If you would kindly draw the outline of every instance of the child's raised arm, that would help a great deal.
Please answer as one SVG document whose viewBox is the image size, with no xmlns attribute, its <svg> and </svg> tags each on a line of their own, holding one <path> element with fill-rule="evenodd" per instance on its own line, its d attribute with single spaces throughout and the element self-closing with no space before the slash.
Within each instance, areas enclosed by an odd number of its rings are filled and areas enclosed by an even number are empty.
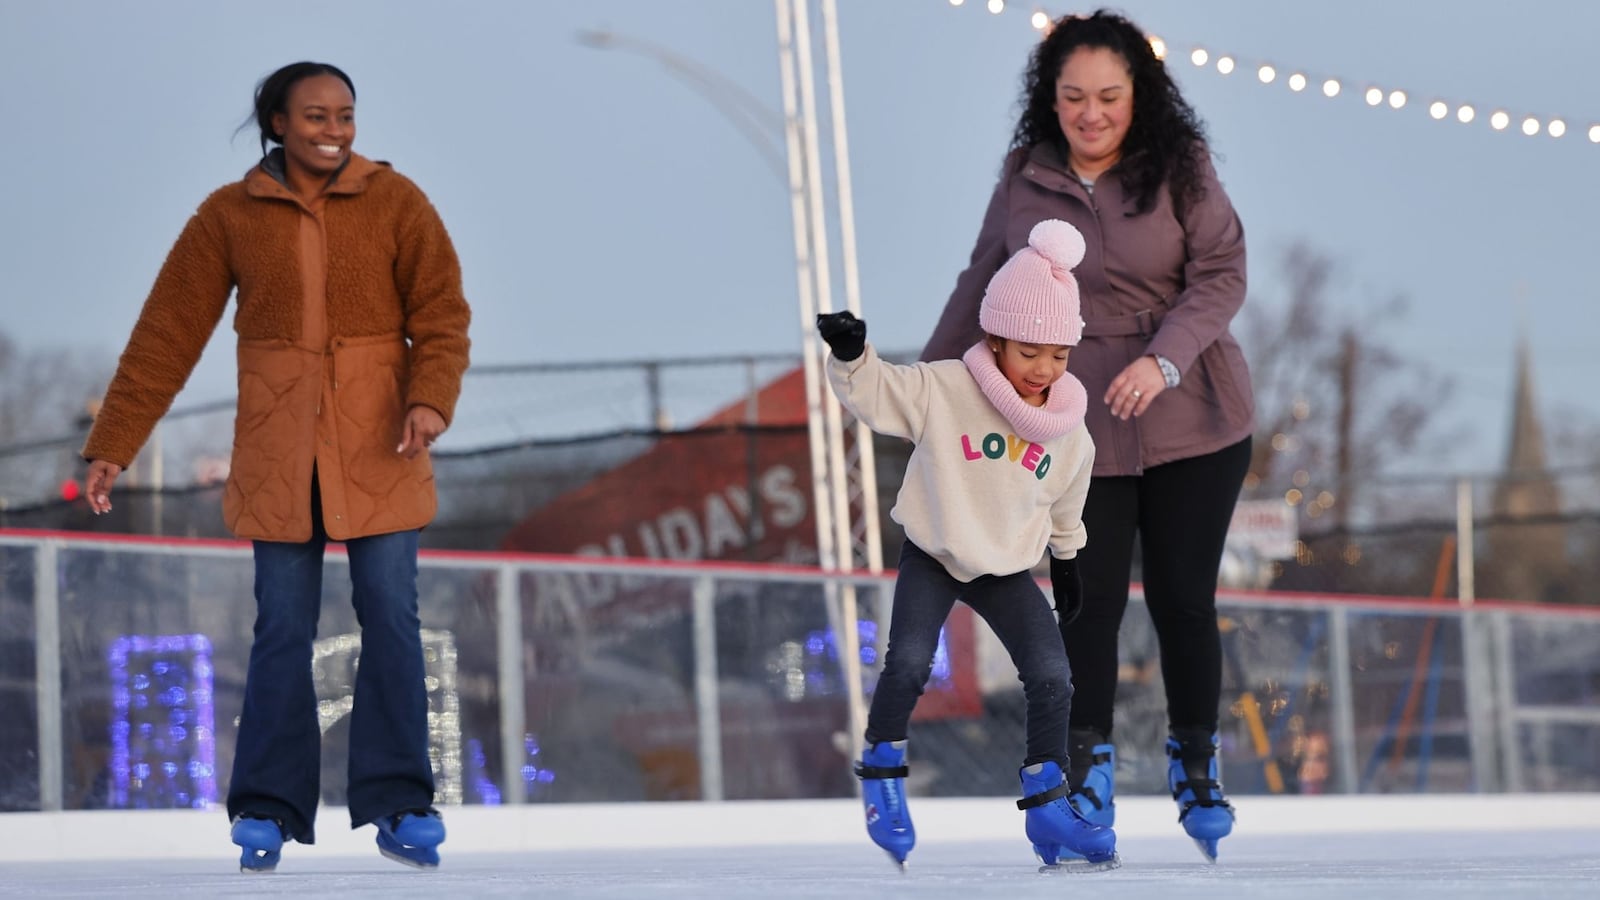
<svg viewBox="0 0 1600 900">
<path fill-rule="evenodd" d="M 928 364 L 904 366 L 883 362 L 865 339 L 865 322 L 847 312 L 818 315 L 818 331 L 833 351 L 827 366 L 827 376 L 836 395 L 847 409 L 870 428 L 879 433 L 920 441 L 933 388 L 933 381 Z"/>
</svg>

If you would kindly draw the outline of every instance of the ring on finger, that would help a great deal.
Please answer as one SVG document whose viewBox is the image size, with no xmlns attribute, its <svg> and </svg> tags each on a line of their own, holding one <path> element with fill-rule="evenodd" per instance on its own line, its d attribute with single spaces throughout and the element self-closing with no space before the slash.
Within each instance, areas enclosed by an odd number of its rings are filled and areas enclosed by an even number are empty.
<svg viewBox="0 0 1600 900">
<path fill-rule="evenodd" d="M 1142 392 L 1135 388 L 1132 392 L 1132 396 L 1136 401 L 1142 397 Z"/>
</svg>

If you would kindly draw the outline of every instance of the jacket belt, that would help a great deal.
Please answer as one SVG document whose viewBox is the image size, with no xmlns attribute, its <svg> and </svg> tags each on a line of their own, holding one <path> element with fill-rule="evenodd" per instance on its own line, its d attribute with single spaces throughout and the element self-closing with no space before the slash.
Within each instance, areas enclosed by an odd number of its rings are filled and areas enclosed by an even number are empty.
<svg viewBox="0 0 1600 900">
<path fill-rule="evenodd" d="M 1143 337 L 1152 337 L 1163 316 L 1156 311 L 1146 309 L 1130 314 L 1085 320 L 1083 334 L 1086 337 L 1138 336 Z"/>
</svg>

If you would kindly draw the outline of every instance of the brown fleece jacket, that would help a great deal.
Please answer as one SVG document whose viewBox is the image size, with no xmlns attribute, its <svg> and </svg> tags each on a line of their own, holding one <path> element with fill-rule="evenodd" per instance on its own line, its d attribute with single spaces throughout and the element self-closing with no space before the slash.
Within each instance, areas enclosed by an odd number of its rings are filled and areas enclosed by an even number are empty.
<svg viewBox="0 0 1600 900">
<path fill-rule="evenodd" d="M 428 454 L 407 461 L 396 453 L 407 408 L 424 404 L 451 420 L 468 360 L 470 312 L 462 291 L 459 263 L 443 223 L 421 190 L 386 164 L 354 155 L 318 203 L 308 206 L 260 167 L 208 197 L 184 229 L 156 278 L 82 453 L 127 467 L 188 378 L 237 289 L 238 397 L 233 460 L 223 502 L 227 526 L 241 538 L 299 542 L 311 538 L 311 475 L 317 473 L 326 533 L 339 540 L 423 527 L 437 510 Z M 305 269 L 326 275 L 322 295 L 306 289 Z M 327 324 L 322 339 L 305 335 L 307 318 Z M 321 254 L 304 260 L 307 245 Z"/>
</svg>

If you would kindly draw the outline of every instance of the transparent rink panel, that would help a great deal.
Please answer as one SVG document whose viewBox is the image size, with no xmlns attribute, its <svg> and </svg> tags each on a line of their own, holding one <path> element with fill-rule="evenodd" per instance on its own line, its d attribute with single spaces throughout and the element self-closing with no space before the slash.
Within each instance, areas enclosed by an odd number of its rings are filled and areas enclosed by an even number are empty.
<svg viewBox="0 0 1600 900">
<path fill-rule="evenodd" d="M 1224 780 L 1231 794 L 1334 792 L 1330 733 L 1332 716 L 1326 613 L 1315 609 L 1224 605 L 1219 611 L 1223 674 L 1218 731 Z M 1025 757 L 1026 710 L 1014 664 L 985 624 L 958 604 L 946 628 L 945 645 L 950 662 L 943 685 L 937 659 L 934 680 L 913 721 L 913 777 L 925 793 L 947 796 L 1009 795 L 1017 791 L 1016 770 Z M 1158 642 L 1145 604 L 1137 598 L 1128 604 L 1119 635 L 1119 667 L 1112 741 L 1117 749 L 1118 793 L 1141 795 L 1166 794 L 1168 717 Z M 970 668 L 980 672 L 975 686 L 965 676 Z"/>
<path fill-rule="evenodd" d="M 97 547 L 71 547 L 59 554 L 64 809 L 207 807 L 223 797 L 247 663 L 254 609 L 249 552 L 198 556 Z"/>
<path fill-rule="evenodd" d="M 4 719 L 0 732 L 0 812 L 40 809 L 40 786 L 38 712 L 35 641 L 37 623 L 35 616 L 36 549 L 28 546 L 0 545 L 0 716 Z"/>
<path fill-rule="evenodd" d="M 255 618 L 254 569 L 249 549 L 186 555 L 75 547 L 60 554 L 65 809 L 203 807 L 223 802 L 227 793 Z M 429 705 L 430 749 L 441 804 L 467 801 L 470 752 L 466 729 L 484 729 L 488 744 L 499 740 L 493 628 L 493 576 L 424 565 L 418 579 Z M 342 555 L 331 554 L 325 559 L 322 608 L 313 653 L 313 674 L 323 738 L 321 779 L 324 803 L 341 804 L 345 801 L 348 723 L 360 650 L 347 565 Z M 462 653 L 458 632 L 465 635 L 472 658 L 488 666 L 490 678 L 463 683 L 457 663 Z"/>
<path fill-rule="evenodd" d="M 1334 714 L 1329 649 L 1329 615 L 1321 609 L 1224 605 L 1219 612 L 1223 673 L 1219 738 L 1221 743 L 1223 778 L 1230 794 L 1320 794 L 1337 792 L 1335 754 L 1332 738 Z M 1164 791 L 1166 760 L 1162 757 L 1157 781 Z"/>
<path fill-rule="evenodd" d="M 699 620 L 695 611 L 695 577 L 536 571 L 522 577 L 528 731 L 523 768 L 529 801 L 575 802 L 702 799 L 719 780 L 723 799 L 774 799 L 846 796 L 852 788 L 847 749 L 840 749 L 848 712 L 822 586 L 774 581 L 711 581 Z M 702 758 L 702 719 L 697 691 L 697 632 L 715 641 L 715 695 L 720 770 Z"/>
<path fill-rule="evenodd" d="M 1512 732 L 1514 760 L 1507 762 L 1518 775 L 1511 786 L 1534 791 L 1600 791 L 1600 715 L 1600 620 L 1557 614 L 1520 616 L 1508 621 L 1511 678 L 1516 702 Z"/>
<path fill-rule="evenodd" d="M 526 802 L 584 802 L 699 799 L 690 578 L 539 570 L 521 574 L 525 719 L 520 766 L 523 784 L 503 786 L 503 790 L 520 790 Z"/>
<path fill-rule="evenodd" d="M 730 799 L 830 798 L 855 795 L 848 700 L 849 684 L 844 666 L 847 651 L 841 605 L 846 588 L 828 590 L 816 583 L 771 581 L 719 581 L 716 587 L 716 635 L 725 795 Z M 856 646 L 860 666 L 863 716 L 875 682 L 887 631 L 878 627 L 877 586 L 854 586 Z"/>
<path fill-rule="evenodd" d="M 1358 793 L 1405 793 L 1469 792 L 1475 789 L 1472 774 L 1471 743 L 1465 691 L 1461 618 L 1454 615 L 1403 614 L 1390 612 L 1362 612 L 1349 615 L 1351 670 Z"/>
</svg>

